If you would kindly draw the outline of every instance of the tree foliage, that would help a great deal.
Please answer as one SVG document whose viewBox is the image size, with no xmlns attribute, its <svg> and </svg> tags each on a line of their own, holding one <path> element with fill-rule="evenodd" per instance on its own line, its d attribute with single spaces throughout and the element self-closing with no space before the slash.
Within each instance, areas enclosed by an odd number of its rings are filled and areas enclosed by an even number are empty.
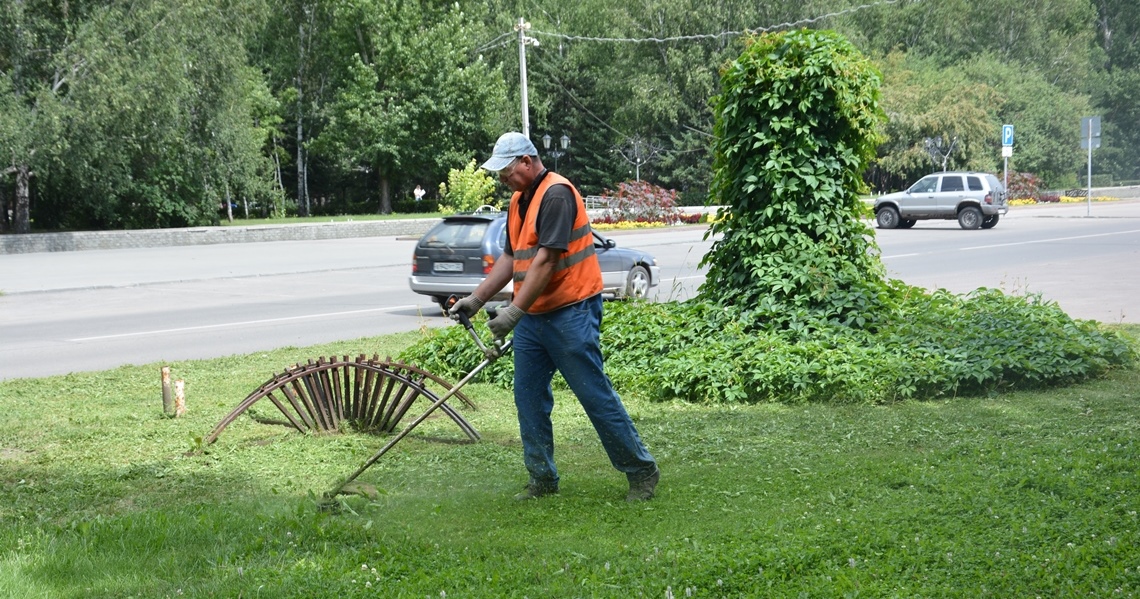
<svg viewBox="0 0 1140 599">
<path fill-rule="evenodd" d="M 837 30 L 880 66 L 884 74 L 883 105 L 890 119 L 877 161 L 866 174 L 877 190 L 899 189 L 936 165 L 926 145 L 939 139 L 946 167 L 996 170 L 1000 163 L 998 127 L 1009 122 L 1018 129 L 1013 168 L 1039 175 L 1047 187 L 1066 187 L 1084 172 L 1076 133 L 1080 117 L 1100 113 L 1104 124 L 1103 146 L 1094 156 L 1094 173 L 1125 180 L 1140 180 L 1140 116 L 1135 99 L 1140 92 L 1140 17 L 1133 0 L 1020 0 L 872 3 L 820 0 L 805 3 L 677 0 L 555 2 L 551 0 L 288 0 L 271 5 L 261 0 L 11 0 L 0 4 L 0 188 L 23 230 L 165 226 L 214 223 L 229 205 L 255 213 L 386 211 L 417 184 L 433 186 L 473 157 L 483 156 L 503 130 L 521 128 L 517 23 L 522 16 L 541 45 L 526 47 L 532 137 L 569 135 L 573 143 L 557 165 L 585 194 L 597 194 L 637 175 L 650 183 L 677 190 L 682 205 L 707 200 L 712 181 L 714 111 L 709 99 L 721 93 L 720 69 L 743 51 L 746 29 L 786 28 L 791 21 Z M 634 142 L 643 152 L 636 165 L 627 159 Z"/>
<path fill-rule="evenodd" d="M 314 142 L 317 149 L 345 167 L 375 172 L 381 186 L 379 212 L 391 212 L 389 182 L 405 171 L 436 172 L 465 164 L 472 154 L 471 149 L 485 144 L 500 132 L 504 93 L 502 80 L 488 63 L 468 53 L 475 36 L 470 17 L 458 4 L 438 8 L 431 2 L 348 1 L 337 4 L 335 26 L 340 33 L 356 41 L 355 52 L 347 63 L 344 84 L 327 111 L 330 119 L 320 137 Z"/>
</svg>

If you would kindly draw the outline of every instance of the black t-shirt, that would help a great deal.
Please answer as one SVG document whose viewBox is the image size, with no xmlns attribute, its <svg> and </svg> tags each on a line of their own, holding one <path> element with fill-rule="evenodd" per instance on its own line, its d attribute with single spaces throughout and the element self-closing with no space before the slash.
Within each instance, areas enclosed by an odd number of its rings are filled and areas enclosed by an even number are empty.
<svg viewBox="0 0 1140 599">
<path fill-rule="evenodd" d="M 561 251 L 568 249 L 570 237 L 577 214 L 577 203 L 572 190 L 568 185 L 558 184 L 549 187 L 540 204 L 536 224 L 540 246 Z M 535 180 L 529 190 L 519 198 L 519 212 L 524 221 L 535 191 L 549 171 L 545 169 Z M 513 247 L 508 226 L 507 242 L 504 252 L 513 256 Z"/>
</svg>

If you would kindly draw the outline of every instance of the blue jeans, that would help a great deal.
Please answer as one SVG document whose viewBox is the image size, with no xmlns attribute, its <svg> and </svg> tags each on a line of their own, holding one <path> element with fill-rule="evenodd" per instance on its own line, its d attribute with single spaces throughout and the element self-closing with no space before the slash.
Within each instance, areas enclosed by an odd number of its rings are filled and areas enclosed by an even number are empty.
<svg viewBox="0 0 1140 599">
<path fill-rule="evenodd" d="M 645 478 L 656 470 L 656 463 L 645 447 L 622 402 L 604 372 L 599 339 L 602 314 L 602 301 L 599 294 L 580 302 L 548 313 L 524 316 L 514 330 L 514 393 L 526 466 L 533 484 L 549 487 L 557 487 L 559 477 L 554 462 L 554 444 L 551 417 L 554 401 L 550 383 L 556 368 L 562 374 L 592 423 L 613 466 L 633 481 Z"/>
</svg>

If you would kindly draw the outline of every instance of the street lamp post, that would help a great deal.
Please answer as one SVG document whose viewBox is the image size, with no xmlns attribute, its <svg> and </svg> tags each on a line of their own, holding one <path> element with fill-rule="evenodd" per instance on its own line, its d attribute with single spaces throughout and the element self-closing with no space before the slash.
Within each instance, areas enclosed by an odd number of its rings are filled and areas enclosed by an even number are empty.
<svg viewBox="0 0 1140 599">
<path fill-rule="evenodd" d="M 640 182 L 640 166 L 648 161 L 657 154 L 660 149 L 653 146 L 645 140 L 639 137 L 630 138 L 630 150 L 628 154 L 619 147 L 612 150 L 620 155 L 628 162 L 635 167 L 635 177 L 636 181 Z"/>
<path fill-rule="evenodd" d="M 553 139 L 549 134 L 545 134 L 542 138 L 544 149 L 549 151 L 549 155 L 553 157 L 555 161 L 555 171 L 558 172 L 558 162 L 559 158 L 565 155 L 570 143 L 570 138 L 565 134 L 561 136 L 559 140 L 562 149 L 555 147 L 555 149 L 551 150 L 551 143 Z"/>
</svg>

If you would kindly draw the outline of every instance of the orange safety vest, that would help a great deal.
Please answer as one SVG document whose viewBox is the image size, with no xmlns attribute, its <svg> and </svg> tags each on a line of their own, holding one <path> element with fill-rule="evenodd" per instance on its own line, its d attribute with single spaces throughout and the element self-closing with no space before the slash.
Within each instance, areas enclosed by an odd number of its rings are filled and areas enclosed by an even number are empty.
<svg viewBox="0 0 1140 599">
<path fill-rule="evenodd" d="M 592 231 L 584 202 L 578 190 L 565 178 L 549 171 L 536 190 L 527 211 L 525 221 L 521 216 L 518 207 L 522 192 L 515 192 L 511 200 L 508 221 L 513 254 L 513 277 L 515 294 L 519 293 L 528 270 L 539 249 L 538 243 L 537 220 L 542 199 L 552 185 L 562 184 L 570 187 L 577 203 L 577 213 L 573 226 L 567 250 L 563 253 L 547 286 L 529 309 L 528 313 L 537 314 L 552 311 L 596 295 L 602 291 L 603 285 L 600 267 L 594 248 Z"/>
</svg>

